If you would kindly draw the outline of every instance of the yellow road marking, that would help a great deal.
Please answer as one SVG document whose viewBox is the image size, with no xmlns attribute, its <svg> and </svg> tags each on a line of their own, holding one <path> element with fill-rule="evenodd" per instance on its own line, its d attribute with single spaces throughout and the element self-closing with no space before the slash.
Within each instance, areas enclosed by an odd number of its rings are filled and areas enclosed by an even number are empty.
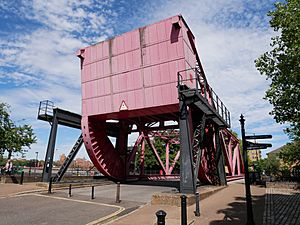
<svg viewBox="0 0 300 225">
<path fill-rule="evenodd" d="M 126 209 L 122 207 L 120 207 L 124 209 L 123 210 L 119 209 L 119 210 L 111 214 L 104 217 L 102 217 L 96 220 L 92 221 L 91 222 L 86 224 L 87 225 L 92 225 L 97 224 L 108 219 L 118 215 L 120 213 Z"/>
</svg>

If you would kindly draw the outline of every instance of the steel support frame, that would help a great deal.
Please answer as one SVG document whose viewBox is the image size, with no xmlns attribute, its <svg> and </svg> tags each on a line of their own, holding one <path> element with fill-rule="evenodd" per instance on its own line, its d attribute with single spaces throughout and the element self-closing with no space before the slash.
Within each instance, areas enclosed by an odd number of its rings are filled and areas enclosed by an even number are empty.
<svg viewBox="0 0 300 225">
<path fill-rule="evenodd" d="M 50 182 L 50 181 L 52 174 L 53 161 L 54 157 L 55 148 L 56 140 L 58 125 L 64 125 L 73 128 L 80 129 L 81 116 L 77 114 L 57 108 L 53 108 L 53 113 L 49 118 L 48 116 L 47 121 L 49 121 L 51 125 L 51 129 L 46 152 L 44 168 L 43 167 L 42 181 L 45 182 Z M 38 119 L 40 116 L 39 114 Z M 47 114 L 44 115 L 47 116 Z"/>
<path fill-rule="evenodd" d="M 192 147 L 190 133 L 189 114 L 187 105 L 183 95 L 182 96 L 179 91 L 179 116 L 180 138 L 180 147 L 181 151 L 180 162 L 180 192 L 184 194 L 195 194 L 196 192 L 196 188 L 195 181 L 193 164 Z"/>
<path fill-rule="evenodd" d="M 51 178 L 52 173 L 53 161 L 55 148 L 56 136 L 57 136 L 58 120 L 57 115 L 54 111 L 53 119 L 52 121 L 50 135 L 48 143 L 44 166 L 43 171 L 42 181 L 45 182 L 49 182 Z"/>
</svg>

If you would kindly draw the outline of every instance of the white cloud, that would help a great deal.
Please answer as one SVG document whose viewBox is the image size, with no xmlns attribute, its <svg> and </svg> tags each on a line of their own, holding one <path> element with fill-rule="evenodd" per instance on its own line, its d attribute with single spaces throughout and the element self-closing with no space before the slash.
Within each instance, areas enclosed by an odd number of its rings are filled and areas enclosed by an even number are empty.
<svg viewBox="0 0 300 225">
<path fill-rule="evenodd" d="M 36 117 L 38 102 L 44 99 L 54 100 L 57 106 L 80 113 L 81 98 L 80 93 L 80 78 L 79 61 L 75 55 L 77 49 L 104 39 L 119 31 L 114 29 L 130 26 L 130 30 L 138 24 L 143 25 L 177 14 L 181 13 L 187 21 L 196 38 L 198 51 L 209 83 L 226 105 L 231 112 L 233 129 L 239 131 L 239 114 L 244 113 L 246 117 L 246 122 L 250 125 L 253 132 L 267 132 L 266 126 L 273 132 L 281 133 L 280 137 L 286 137 L 281 131 L 283 126 L 276 124 L 268 114 L 271 109 L 269 103 L 262 99 L 269 83 L 256 71 L 253 60 L 268 49 L 272 31 L 266 29 L 267 19 L 261 9 L 265 7 L 270 7 L 271 1 L 250 1 L 224 0 L 156 1 L 147 1 L 136 11 L 129 11 L 130 3 L 123 1 L 118 3 L 127 5 L 128 8 L 114 8 L 113 1 L 95 1 L 91 0 L 79 1 L 75 0 L 63 1 L 35 1 L 20 1 L 18 7 L 6 0 L 0 7 L 0 12 L 9 12 L 33 23 L 32 29 L 19 28 L 23 32 L 6 36 L 0 40 L 0 85 L 7 82 L 13 83 L 15 87 L 1 90 L 0 101 L 5 101 L 11 103 L 13 110 L 13 114 L 16 119 L 24 118 L 34 124 L 35 128 L 46 128 L 40 122 L 36 122 Z M 127 23 L 118 16 L 117 12 L 123 12 L 125 16 Z"/>
<path fill-rule="evenodd" d="M 272 107 L 267 101 L 263 99 L 265 91 L 268 87 L 269 83 L 265 78 L 259 74 L 254 65 L 254 60 L 269 49 L 270 38 L 274 32 L 267 28 L 268 24 L 268 19 L 261 9 L 266 8 L 270 10 L 274 1 L 238 1 L 234 0 L 224 1 L 220 0 L 214 1 L 204 0 L 202 1 L 193 0 L 189 1 L 169 1 L 155 10 L 149 17 L 153 17 L 155 21 L 173 15 L 181 13 L 186 20 L 193 33 L 196 38 L 198 52 L 200 56 L 206 75 L 210 84 L 231 112 L 232 128 L 239 133 L 240 128 L 239 117 L 242 112 L 245 116 L 249 131 L 257 133 L 261 132 L 276 134 L 276 140 L 271 140 L 277 143 L 276 148 L 281 143 L 285 143 L 288 139 L 286 135 L 282 131 L 285 126 L 276 123 L 269 114 Z"/>
</svg>

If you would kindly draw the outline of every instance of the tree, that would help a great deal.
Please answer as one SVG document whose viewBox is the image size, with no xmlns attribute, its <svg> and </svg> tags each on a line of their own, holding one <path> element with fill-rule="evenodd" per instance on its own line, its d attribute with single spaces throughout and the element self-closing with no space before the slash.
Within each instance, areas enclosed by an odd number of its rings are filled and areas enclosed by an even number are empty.
<svg viewBox="0 0 300 225">
<path fill-rule="evenodd" d="M 162 168 L 161 167 L 154 154 L 150 148 L 148 144 L 146 144 L 145 147 L 145 154 L 144 163 L 145 169 L 154 170 L 159 170 Z M 160 138 L 158 137 L 154 137 L 153 141 L 152 139 L 153 144 L 159 155 L 162 161 L 165 163 L 166 157 L 165 151 L 166 149 L 166 142 Z M 169 149 L 169 155 L 170 165 L 171 165 L 180 147 L 179 145 L 174 144 L 170 144 Z M 179 169 L 179 162 L 177 161 L 174 168 L 175 170 Z"/>
<path fill-rule="evenodd" d="M 269 155 L 268 158 L 259 160 L 258 164 L 257 165 L 257 170 L 262 171 L 264 171 L 266 175 L 273 176 L 278 176 L 280 172 L 280 163 L 279 159 L 277 159 L 276 155 Z"/>
<path fill-rule="evenodd" d="M 295 170 L 299 170 L 300 168 L 300 140 L 296 140 L 296 141 L 286 144 L 282 149 L 279 154 L 279 158 L 284 162 L 290 172 L 292 172 Z"/>
<path fill-rule="evenodd" d="M 19 152 L 22 153 L 27 150 L 25 149 L 30 147 L 32 143 L 36 143 L 36 137 L 31 126 L 26 124 L 17 126 L 10 118 L 9 105 L 5 103 L 0 103 L 0 152 L 2 156 L 5 151 L 9 152 L 8 153 L 8 159 L 10 159 L 13 153 Z"/>
<path fill-rule="evenodd" d="M 285 2 L 275 3 L 275 7 L 274 11 L 270 11 L 267 15 L 271 17 L 270 26 L 279 34 L 271 39 L 271 44 L 272 50 L 269 51 L 260 56 L 255 62 L 257 68 L 262 75 L 266 75 L 271 81 L 270 87 L 266 92 L 265 98 L 272 104 L 274 108 L 270 113 L 279 124 L 287 123 L 291 126 L 285 130 L 292 139 L 298 139 L 300 136 L 300 79 L 300 0 L 286 0 Z"/>
</svg>

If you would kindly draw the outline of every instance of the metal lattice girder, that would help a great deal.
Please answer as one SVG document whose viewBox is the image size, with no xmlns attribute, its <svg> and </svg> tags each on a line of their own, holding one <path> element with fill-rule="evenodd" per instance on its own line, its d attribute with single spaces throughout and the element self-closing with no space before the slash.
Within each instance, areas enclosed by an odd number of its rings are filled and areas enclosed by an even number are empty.
<svg viewBox="0 0 300 225">
<path fill-rule="evenodd" d="M 154 154 L 156 159 L 165 175 L 171 175 L 175 166 L 175 165 L 178 160 L 180 155 L 180 151 L 177 151 L 174 158 L 170 163 L 170 158 L 169 153 L 171 144 L 179 145 L 179 132 L 175 130 L 171 130 L 153 131 L 151 128 L 149 132 L 149 127 L 141 126 L 145 128 L 139 130 L 140 134 L 137 139 L 131 151 L 128 156 L 127 161 L 127 171 L 129 171 L 130 164 L 134 162 L 136 164 L 135 159 L 137 152 L 139 152 L 140 158 L 140 176 L 144 176 L 144 165 L 145 149 L 146 151 L 145 144 L 147 143 L 150 149 Z M 165 161 L 163 161 L 153 142 L 152 138 L 158 138 L 162 140 L 165 146 L 160 146 L 165 148 Z"/>
<path fill-rule="evenodd" d="M 215 135 L 216 153 L 216 157 L 217 171 L 220 185 L 226 185 L 227 183 L 225 169 L 224 156 L 221 145 L 220 134 L 220 129 L 218 128 L 217 127 Z"/>
<path fill-rule="evenodd" d="M 194 131 L 192 148 L 193 154 L 194 166 L 195 182 L 194 180 L 196 186 L 197 183 L 198 175 L 201 157 L 202 155 L 203 141 L 205 125 L 206 118 L 205 114 L 203 114 L 200 122 Z"/>
<path fill-rule="evenodd" d="M 242 175 L 240 174 L 244 172 L 244 167 L 243 162 L 240 151 L 240 147 L 239 140 L 227 129 L 222 129 L 220 132 L 221 145 L 225 159 L 225 164 L 229 176 L 237 176 Z"/>
<path fill-rule="evenodd" d="M 53 179 L 54 182 L 57 182 L 61 180 L 71 163 L 77 154 L 79 150 L 83 143 L 83 141 L 82 134 L 81 134 L 71 150 L 69 154 L 65 160 L 57 173 Z"/>
</svg>

